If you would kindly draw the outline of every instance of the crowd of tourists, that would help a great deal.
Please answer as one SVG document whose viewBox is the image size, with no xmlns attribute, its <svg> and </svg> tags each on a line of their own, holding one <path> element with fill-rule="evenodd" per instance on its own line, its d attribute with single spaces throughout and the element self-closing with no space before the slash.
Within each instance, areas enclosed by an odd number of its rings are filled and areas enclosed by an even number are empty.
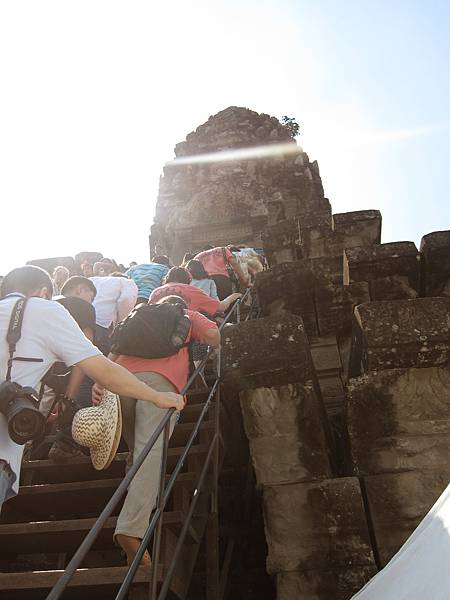
<svg viewBox="0 0 450 600">
<path fill-rule="evenodd" d="M 151 262 L 142 264 L 133 263 L 127 268 L 106 257 L 93 264 L 86 261 L 80 265 L 79 274 L 71 274 L 65 266 L 58 265 L 50 275 L 40 267 L 28 265 L 14 269 L 2 278 L 0 298 L 0 454 L 0 506 L 18 493 L 21 463 L 24 453 L 29 460 L 47 458 L 57 463 L 65 463 L 78 456 L 89 454 L 95 469 L 106 469 L 113 459 L 122 436 L 129 449 L 129 465 L 137 458 L 167 410 L 175 408 L 170 427 L 171 434 L 186 400 L 180 393 L 187 382 L 190 370 L 206 355 L 208 348 L 218 348 L 220 344 L 219 324 L 228 310 L 265 266 L 264 257 L 254 249 L 243 246 L 206 247 L 196 254 L 186 254 L 181 265 L 175 267 L 159 246 L 155 248 Z M 131 563 L 143 536 L 156 503 L 161 461 L 161 436 L 130 484 L 113 536 Z M 144 555 L 143 562 L 148 563 L 151 557 Z"/>
</svg>

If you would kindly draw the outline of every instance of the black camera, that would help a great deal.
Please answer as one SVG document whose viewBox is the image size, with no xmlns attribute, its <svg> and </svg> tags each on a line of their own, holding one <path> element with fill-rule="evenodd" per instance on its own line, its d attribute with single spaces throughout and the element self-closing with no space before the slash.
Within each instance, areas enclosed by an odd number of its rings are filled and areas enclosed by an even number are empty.
<svg viewBox="0 0 450 600">
<path fill-rule="evenodd" d="M 0 384 L 0 410 L 7 419 L 8 427 L 8 431 L 11 439 L 16 443 L 22 445 L 30 440 L 38 438 L 44 434 L 46 421 L 44 415 L 38 410 L 39 401 L 33 388 L 29 387 L 24 387 L 14 382 L 6 381 Z"/>
</svg>

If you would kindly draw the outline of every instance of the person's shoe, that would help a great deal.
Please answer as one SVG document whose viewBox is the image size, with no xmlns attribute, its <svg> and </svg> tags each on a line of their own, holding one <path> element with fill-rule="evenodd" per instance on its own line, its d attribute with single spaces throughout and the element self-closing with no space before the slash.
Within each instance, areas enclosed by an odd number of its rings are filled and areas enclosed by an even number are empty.
<svg viewBox="0 0 450 600">
<path fill-rule="evenodd" d="M 59 464 L 63 464 L 68 462 L 72 459 L 78 457 L 84 457 L 85 455 L 83 451 L 80 448 L 73 444 L 71 444 L 62 440 L 56 440 L 53 444 L 49 451 L 48 457 L 56 463 Z"/>
</svg>

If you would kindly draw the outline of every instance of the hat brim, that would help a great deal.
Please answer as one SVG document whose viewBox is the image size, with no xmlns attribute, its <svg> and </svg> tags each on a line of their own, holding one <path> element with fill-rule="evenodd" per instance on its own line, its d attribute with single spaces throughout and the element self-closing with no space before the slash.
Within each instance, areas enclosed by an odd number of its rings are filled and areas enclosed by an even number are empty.
<svg viewBox="0 0 450 600">
<path fill-rule="evenodd" d="M 122 420 L 121 405 L 119 397 L 114 394 L 116 402 L 116 409 L 111 417 L 114 419 L 114 435 L 109 436 L 106 442 L 107 447 L 97 448 L 91 448 L 90 451 L 91 459 L 93 466 L 96 470 L 103 470 L 108 468 L 112 462 L 116 454 L 120 442 L 122 430 Z"/>
</svg>

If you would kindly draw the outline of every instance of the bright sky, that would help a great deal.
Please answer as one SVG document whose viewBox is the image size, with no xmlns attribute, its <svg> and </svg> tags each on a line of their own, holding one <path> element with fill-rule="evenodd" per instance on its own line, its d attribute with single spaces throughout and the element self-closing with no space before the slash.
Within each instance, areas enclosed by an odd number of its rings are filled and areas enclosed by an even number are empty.
<svg viewBox="0 0 450 600">
<path fill-rule="evenodd" d="M 0 199 L 1 205 L 0 274 L 33 258 L 73 254 L 82 250 L 100 251 L 123 262 L 148 260 L 148 241 L 163 163 L 173 158 L 173 146 L 213 114 L 233 104 L 280 117 L 285 114 L 295 117 L 301 125 L 300 144 L 320 165 L 324 188 L 336 212 L 379 207 L 383 215 L 383 241 L 420 239 L 426 232 L 450 228 L 450 35 L 450 2 L 446 0 L 333 0 L 180 0 L 166 1 L 66 0 L 0 0 Z"/>
</svg>

